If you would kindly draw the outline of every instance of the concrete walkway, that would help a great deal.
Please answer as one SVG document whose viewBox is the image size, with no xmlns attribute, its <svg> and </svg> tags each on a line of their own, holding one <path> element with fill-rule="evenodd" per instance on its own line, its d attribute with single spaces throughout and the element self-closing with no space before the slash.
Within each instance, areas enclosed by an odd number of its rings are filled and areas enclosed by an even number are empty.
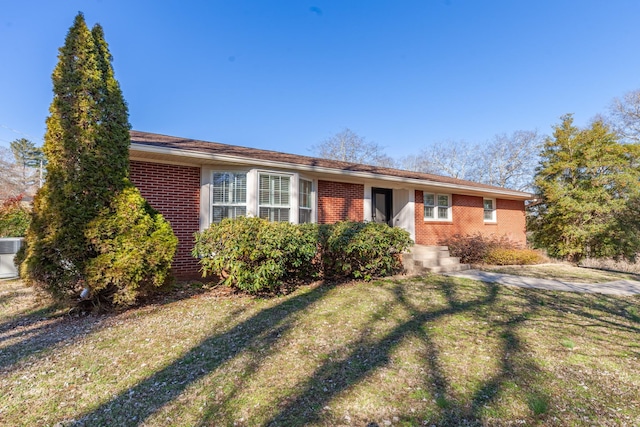
<svg viewBox="0 0 640 427">
<path fill-rule="evenodd" d="M 598 293 L 614 295 L 631 295 L 640 294 L 640 282 L 631 280 L 620 280 L 602 283 L 597 283 L 591 284 L 568 282 L 559 280 L 537 278 L 496 273 L 477 270 L 467 270 L 458 272 L 444 273 L 448 276 L 466 278 L 479 281 L 528 288 L 562 291 L 588 293 Z"/>
</svg>

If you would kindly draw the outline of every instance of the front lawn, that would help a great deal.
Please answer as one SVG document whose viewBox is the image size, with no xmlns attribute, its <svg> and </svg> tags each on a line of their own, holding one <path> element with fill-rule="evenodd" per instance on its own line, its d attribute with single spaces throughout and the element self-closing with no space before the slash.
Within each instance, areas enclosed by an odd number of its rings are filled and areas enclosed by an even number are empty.
<svg viewBox="0 0 640 427">
<path fill-rule="evenodd" d="M 268 299 L 233 295 L 215 290 L 201 293 L 178 293 L 147 306 L 118 314 L 79 316 L 45 308 L 18 282 L 0 282 L 0 425 L 175 426 L 335 425 L 384 426 L 444 425 L 640 425 L 640 297 L 618 297 L 529 290 L 432 275 L 413 279 L 391 279 L 378 282 L 304 286 L 290 295 Z"/>
</svg>

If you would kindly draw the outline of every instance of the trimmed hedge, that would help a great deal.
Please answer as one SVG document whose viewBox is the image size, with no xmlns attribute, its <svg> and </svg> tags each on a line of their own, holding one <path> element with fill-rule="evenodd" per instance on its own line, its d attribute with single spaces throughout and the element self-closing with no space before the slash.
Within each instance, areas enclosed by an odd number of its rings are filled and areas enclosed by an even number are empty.
<svg viewBox="0 0 640 427">
<path fill-rule="evenodd" d="M 272 223 L 260 218 L 241 217 L 237 219 L 225 219 L 218 224 L 214 224 L 206 230 L 196 234 L 196 241 L 192 254 L 199 258 L 204 278 L 209 274 L 218 275 L 224 284 L 250 292 L 265 290 L 274 290 L 287 281 L 312 276 L 316 273 L 317 268 L 313 261 L 316 256 L 317 234 L 314 229 L 297 227 L 289 223 Z"/>
<path fill-rule="evenodd" d="M 484 258 L 484 263 L 495 265 L 526 265 L 539 264 L 545 261 L 544 260 L 543 256 L 537 251 L 530 249 L 495 248 L 490 250 Z"/>
<path fill-rule="evenodd" d="M 246 292 L 276 291 L 286 283 L 323 277 L 338 279 L 344 278 L 371 279 L 392 274 L 402 269 L 400 254 L 412 244 L 408 232 L 382 224 L 373 223 L 343 222 L 327 225 L 308 224 L 296 225 L 284 222 L 271 222 L 258 218 L 241 217 L 236 219 L 225 219 L 218 224 L 212 224 L 207 230 L 196 234 L 196 242 L 192 254 L 200 260 L 202 276 L 213 275 L 219 276 L 225 285 L 236 287 Z"/>
<path fill-rule="evenodd" d="M 385 224 L 371 222 L 367 223 L 346 221 L 328 225 L 321 225 L 323 238 L 320 244 L 322 252 L 324 271 L 325 277 L 351 278 L 369 280 L 375 277 L 383 277 L 393 274 L 402 270 L 401 253 L 413 244 L 407 231 L 399 228 L 392 228 Z"/>
<path fill-rule="evenodd" d="M 459 257 L 461 262 L 467 264 L 519 265 L 536 264 L 544 262 L 544 258 L 542 254 L 534 250 L 522 248 L 518 243 L 512 241 L 505 236 L 500 236 L 492 235 L 488 236 L 478 233 L 471 235 L 455 235 L 447 239 L 442 240 L 440 244 L 448 246 L 450 252 L 452 256 Z"/>
</svg>

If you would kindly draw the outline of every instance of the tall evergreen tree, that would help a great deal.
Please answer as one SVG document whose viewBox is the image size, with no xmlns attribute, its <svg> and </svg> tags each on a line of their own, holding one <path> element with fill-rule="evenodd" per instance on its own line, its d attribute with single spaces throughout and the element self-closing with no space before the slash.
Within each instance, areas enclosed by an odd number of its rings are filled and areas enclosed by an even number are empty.
<svg viewBox="0 0 640 427">
<path fill-rule="evenodd" d="M 541 162 L 535 177 L 535 184 L 540 200 L 531 208 L 528 226 L 535 244 L 548 250 L 550 255 L 576 261 L 584 257 L 623 256 L 632 256 L 639 247 L 634 243 L 637 232 L 628 220 L 634 200 L 640 195 L 639 181 L 640 175 L 637 164 L 639 150 L 637 145 L 619 143 L 616 135 L 602 121 L 594 121 L 589 128 L 581 129 L 573 125 L 573 116 L 567 115 L 562 117 L 562 122 L 554 128 L 553 137 L 546 139 L 541 156 Z"/>
<path fill-rule="evenodd" d="M 96 299 L 102 293 L 116 294 L 119 287 L 133 286 L 131 293 L 117 302 L 130 303 L 134 301 L 140 282 L 158 284 L 164 280 L 177 242 L 167 222 L 147 205 L 128 179 L 128 148 L 130 144 L 128 110 L 111 65 L 112 59 L 101 27 L 97 25 L 90 31 L 85 22 L 83 14 L 79 13 L 68 33 L 52 76 L 54 97 L 50 109 L 45 137 L 44 151 L 48 159 L 46 183 L 35 198 L 32 223 L 27 233 L 25 258 L 21 270 L 27 281 L 51 291 L 55 296 L 62 298 L 75 295 L 84 287 L 89 288 Z M 131 218 L 132 226 L 139 226 L 135 239 L 150 238 L 154 231 L 169 248 L 161 248 L 164 258 L 156 263 L 160 270 L 149 269 L 147 273 L 137 270 L 137 276 L 123 281 L 121 276 L 127 267 L 120 266 L 118 272 L 113 268 L 119 257 L 127 256 L 122 247 L 132 243 L 122 240 L 114 241 L 113 234 L 118 233 L 127 237 L 126 222 L 119 221 L 123 197 L 139 210 Z M 96 258 L 101 258 L 100 274 L 96 273 Z M 111 258 L 111 264 L 104 262 L 105 253 Z M 154 254 L 150 253 L 145 256 L 153 260 Z M 134 243 L 128 251 L 135 251 Z M 140 244 L 148 249 L 154 247 Z"/>
</svg>

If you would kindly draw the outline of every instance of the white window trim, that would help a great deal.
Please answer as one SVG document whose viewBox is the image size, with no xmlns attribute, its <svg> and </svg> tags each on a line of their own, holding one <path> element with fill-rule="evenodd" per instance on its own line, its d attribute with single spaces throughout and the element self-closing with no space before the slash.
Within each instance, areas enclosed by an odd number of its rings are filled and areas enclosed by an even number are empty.
<svg viewBox="0 0 640 427">
<path fill-rule="evenodd" d="M 496 223 L 497 221 L 497 212 L 496 199 L 492 198 L 485 198 L 487 197 L 483 198 L 483 218 L 485 223 Z M 484 214 L 488 211 L 485 209 L 484 202 L 489 199 L 492 203 L 492 207 L 493 207 L 491 211 L 492 215 L 492 219 L 485 219 Z"/>
<path fill-rule="evenodd" d="M 435 222 L 452 222 L 452 195 L 425 191 L 423 191 L 423 217 L 424 221 Z M 446 219 L 442 218 L 438 218 L 437 212 L 439 207 L 444 207 L 442 206 L 437 206 L 438 196 L 445 196 L 448 198 L 447 215 Z M 424 216 L 424 206 L 430 206 L 434 207 L 434 218 L 431 218 Z M 426 205 L 424 202 L 424 195 L 434 195 L 434 199 L 435 205 Z"/>
<path fill-rule="evenodd" d="M 249 177 L 247 171 L 243 170 L 212 170 L 210 174 L 209 199 L 210 200 L 209 207 L 209 212 L 208 219 L 210 224 L 214 223 L 213 218 L 214 210 L 214 206 L 231 208 L 234 207 L 245 207 L 245 215 L 248 215 L 249 197 L 248 191 L 249 181 Z M 242 203 L 235 202 L 227 203 L 218 203 L 214 202 L 213 192 L 214 190 L 214 174 L 228 173 L 234 175 L 245 175 L 245 201 Z"/>
<path fill-rule="evenodd" d="M 315 223 L 314 206 L 314 181 L 310 179 L 299 176 L 297 180 L 297 194 L 296 194 L 298 209 L 297 216 L 298 214 L 297 223 L 300 224 L 300 216 L 299 214 L 300 210 L 306 210 L 310 212 L 310 223 Z M 309 196 L 309 207 L 305 207 L 301 205 L 302 198 L 299 190 L 301 181 L 307 181 L 311 186 Z"/>
<path fill-rule="evenodd" d="M 260 216 L 260 208 L 275 209 L 288 209 L 288 221 L 292 223 L 298 223 L 297 209 L 292 208 L 298 204 L 298 195 L 296 174 L 274 171 L 259 170 L 257 174 L 256 185 L 256 199 L 255 201 L 257 209 L 256 210 L 257 216 Z M 288 205 L 268 204 L 260 204 L 260 180 L 262 176 L 270 176 L 285 177 L 289 178 Z"/>
</svg>

